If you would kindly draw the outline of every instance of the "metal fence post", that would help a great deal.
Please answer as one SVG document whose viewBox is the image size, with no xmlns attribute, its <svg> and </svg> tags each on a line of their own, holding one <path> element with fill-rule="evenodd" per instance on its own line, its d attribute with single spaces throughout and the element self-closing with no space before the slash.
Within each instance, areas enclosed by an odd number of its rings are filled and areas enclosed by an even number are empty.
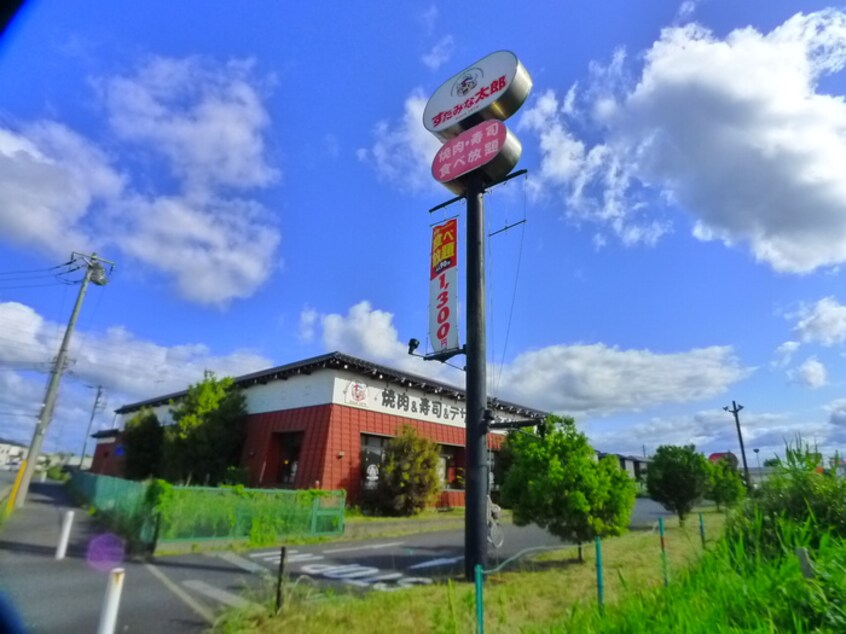
<svg viewBox="0 0 846 634">
<path fill-rule="evenodd" d="M 315 497 L 312 502 L 311 515 L 310 528 L 310 532 L 312 536 L 317 535 L 317 527 L 318 511 L 320 507 L 320 501 L 318 497 Z"/>
<path fill-rule="evenodd" d="M 283 604 L 283 594 L 282 590 L 286 553 L 286 547 L 282 546 L 280 550 L 280 560 L 278 570 L 276 593 L 276 610 L 277 614 L 281 611 Z"/>
<path fill-rule="evenodd" d="M 660 538 L 661 552 L 662 566 L 664 582 L 664 586 L 667 587 L 669 583 L 668 568 L 667 556 L 665 544 L 665 537 L 663 517 L 659 517 L 659 526 Z"/>
<path fill-rule="evenodd" d="M 600 612 L 604 612 L 604 591 L 603 568 L 601 544 L 601 539 L 598 537 L 595 538 L 596 560 L 597 594 L 598 603 Z"/>
<path fill-rule="evenodd" d="M 699 528 L 702 546 L 704 550 L 706 543 L 705 529 L 703 515 L 700 511 L 699 516 Z"/>
<path fill-rule="evenodd" d="M 477 634 L 484 634 L 484 616 L 483 593 L 483 571 L 482 566 L 477 564 L 474 569 L 475 577 L 476 612 L 477 624 Z"/>
</svg>

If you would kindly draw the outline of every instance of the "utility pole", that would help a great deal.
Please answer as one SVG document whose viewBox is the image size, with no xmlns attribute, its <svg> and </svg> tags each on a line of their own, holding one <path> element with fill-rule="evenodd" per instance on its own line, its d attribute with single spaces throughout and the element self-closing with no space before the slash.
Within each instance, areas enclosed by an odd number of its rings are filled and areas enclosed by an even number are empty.
<svg viewBox="0 0 846 634">
<path fill-rule="evenodd" d="M 16 509 L 23 507 L 27 497 L 32 476 L 39 457 L 47 429 L 52 419 L 58 394 L 58 390 L 67 360 L 68 349 L 89 281 L 100 286 L 107 284 L 106 272 L 101 262 L 106 262 L 114 269 L 114 263 L 97 257 L 96 254 L 86 255 L 73 252 L 70 261 L 82 260 L 85 265 L 85 274 L 81 282 L 77 299 L 63 337 L 60 348 L 52 369 L 40 415 L 33 435 L 15 504 Z"/>
<path fill-rule="evenodd" d="M 103 389 L 101 384 L 97 388 L 97 392 L 91 413 L 84 439 L 80 461 L 80 469 L 83 470 L 86 449 L 92 426 L 98 407 L 99 407 Z"/>
<path fill-rule="evenodd" d="M 731 409 L 727 405 L 722 409 L 733 414 L 735 420 L 740 447 L 743 466 L 744 470 L 745 480 L 747 488 L 750 488 L 751 484 L 748 466 L 745 451 L 743 439 L 738 415 L 744 406 L 737 404 L 733 399 Z"/>
</svg>

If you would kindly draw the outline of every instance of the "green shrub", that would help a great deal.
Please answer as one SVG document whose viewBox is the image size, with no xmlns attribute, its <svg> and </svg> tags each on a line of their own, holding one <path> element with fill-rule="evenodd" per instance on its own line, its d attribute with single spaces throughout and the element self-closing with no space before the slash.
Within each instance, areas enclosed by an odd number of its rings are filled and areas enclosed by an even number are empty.
<svg viewBox="0 0 846 634">
<path fill-rule="evenodd" d="M 810 543 L 815 546 L 825 533 L 846 540 L 846 480 L 818 471 L 818 452 L 798 439 L 794 444 L 787 446 L 785 459 L 779 463 L 776 472 L 767 479 L 737 513 L 729 517 L 727 532 L 734 537 L 743 537 L 767 550 L 777 549 L 783 540 L 777 529 L 780 519 L 786 519 L 797 525 L 807 526 L 811 534 Z"/>
<path fill-rule="evenodd" d="M 597 461 L 595 453 L 584 434 L 578 431 L 572 418 L 549 416 L 545 422 L 545 433 L 537 436 L 524 433 L 511 434 L 506 443 L 511 456 L 511 464 L 502 487 L 503 500 L 513 511 L 514 523 L 518 525 L 534 523 L 564 540 L 584 543 L 596 537 L 622 534 L 628 528 L 635 499 L 635 484 L 613 456 L 607 456 Z"/>
<path fill-rule="evenodd" d="M 722 507 L 736 505 L 743 499 L 746 490 L 742 479 L 734 463 L 724 457 L 714 463 L 709 463 L 705 494 L 705 498 L 715 502 L 718 510 Z"/>
<path fill-rule="evenodd" d="M 69 475 L 67 473 L 63 472 L 61 466 L 57 465 L 53 465 L 48 468 L 46 475 L 49 479 L 63 482 L 69 479 Z"/>
<path fill-rule="evenodd" d="M 708 476 L 708 464 L 704 456 L 697 452 L 694 445 L 681 446 L 661 445 L 657 450 L 647 471 L 647 487 L 650 497 L 661 504 L 668 510 L 677 514 L 681 524 L 691 511 L 695 503 L 701 499 L 705 492 Z"/>
<path fill-rule="evenodd" d="M 441 489 L 441 483 L 438 471 L 440 457 L 438 445 L 432 441 L 418 435 L 413 427 L 405 425 L 397 436 L 388 441 L 379 474 L 379 479 L 373 499 L 368 498 L 368 502 L 372 503 L 385 514 L 407 516 L 415 515 L 433 503 Z"/>
</svg>

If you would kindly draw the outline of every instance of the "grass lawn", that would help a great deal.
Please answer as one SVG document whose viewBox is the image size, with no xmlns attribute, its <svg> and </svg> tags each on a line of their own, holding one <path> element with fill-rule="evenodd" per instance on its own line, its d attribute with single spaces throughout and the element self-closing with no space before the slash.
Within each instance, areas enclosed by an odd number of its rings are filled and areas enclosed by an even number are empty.
<svg viewBox="0 0 846 634">
<path fill-rule="evenodd" d="M 364 594 L 328 594 L 318 592 L 306 579 L 286 591 L 287 607 L 281 616 L 270 617 L 270 608 L 249 608 L 228 612 L 215 628 L 217 632 L 320 633 L 368 634 L 402 632 L 462 633 L 476 631 L 473 586 L 457 580 L 387 593 L 371 592 Z M 543 553 L 523 563 L 520 570 L 490 575 L 485 586 L 486 632 L 549 632 L 549 627 L 567 616 L 574 604 L 596 601 L 596 578 L 593 543 L 584 548 L 585 564 L 577 563 L 575 546 Z M 629 594 L 663 582 L 658 531 L 636 531 L 603 542 L 603 558 L 605 570 L 605 602 L 610 604 Z M 697 519 L 694 514 L 682 529 L 674 518 L 667 522 L 666 538 L 670 575 L 689 565 L 702 552 Z M 704 510 L 707 536 L 711 542 L 721 534 L 725 516 L 709 508 Z M 272 591 L 268 587 L 266 595 L 251 598 L 264 606 L 272 605 Z"/>
<path fill-rule="evenodd" d="M 393 517 L 366 515 L 362 514 L 361 511 L 354 507 L 346 509 L 345 516 L 345 523 L 350 524 L 373 523 L 395 523 L 399 524 L 422 520 L 433 520 L 442 519 L 447 520 L 462 519 L 464 516 L 464 507 L 457 507 L 445 509 L 426 509 L 419 514 L 412 517 Z"/>
</svg>

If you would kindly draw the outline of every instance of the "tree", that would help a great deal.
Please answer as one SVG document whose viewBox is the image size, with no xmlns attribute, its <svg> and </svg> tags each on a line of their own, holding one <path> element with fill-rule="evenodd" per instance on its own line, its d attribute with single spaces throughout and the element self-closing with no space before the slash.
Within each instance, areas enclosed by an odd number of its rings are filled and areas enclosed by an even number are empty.
<svg viewBox="0 0 846 634">
<path fill-rule="evenodd" d="M 696 502 L 703 497 L 708 479 L 708 464 L 704 456 L 696 451 L 694 445 L 681 446 L 663 445 L 656 450 L 647 472 L 647 490 L 651 498 L 661 504 L 668 510 L 677 514 L 682 525 Z"/>
<path fill-rule="evenodd" d="M 598 536 L 620 535 L 627 529 L 635 500 L 635 484 L 612 455 L 598 460 L 585 435 L 577 430 L 573 419 L 550 416 L 545 421 L 545 433 L 541 436 L 524 433 L 513 433 L 506 439 L 512 459 L 502 487 L 503 501 L 512 508 L 514 523 L 521 526 L 533 522 L 564 540 L 584 543 Z"/>
<path fill-rule="evenodd" d="M 122 435 L 125 459 L 125 472 L 127 479 L 140 480 L 152 477 L 159 477 L 164 433 L 157 417 L 150 409 L 143 409 L 135 415 L 126 423 Z"/>
<path fill-rule="evenodd" d="M 245 435 L 246 406 L 244 396 L 229 376 L 218 380 L 213 372 L 206 371 L 202 381 L 189 387 L 186 395 L 170 409 L 175 424 L 165 432 L 164 473 L 169 480 L 190 482 L 195 479 L 209 485 L 216 485 L 225 478 L 228 468 L 239 463 Z"/>
<path fill-rule="evenodd" d="M 383 512 L 396 515 L 410 516 L 418 513 L 435 500 L 441 488 L 441 481 L 438 471 L 440 453 L 438 445 L 432 441 L 418 435 L 412 426 L 404 425 L 397 436 L 389 440 L 385 447 L 376 493 L 377 504 Z"/>
<path fill-rule="evenodd" d="M 714 463 L 709 463 L 709 470 L 705 497 L 715 502 L 719 511 L 722 506 L 733 506 L 743 498 L 745 493 L 745 486 L 738 470 L 729 459 L 722 458 Z"/>
<path fill-rule="evenodd" d="M 764 460 L 763 465 L 765 467 L 779 467 L 781 463 L 779 457 L 771 457 L 773 458 L 768 458 Z"/>
</svg>

